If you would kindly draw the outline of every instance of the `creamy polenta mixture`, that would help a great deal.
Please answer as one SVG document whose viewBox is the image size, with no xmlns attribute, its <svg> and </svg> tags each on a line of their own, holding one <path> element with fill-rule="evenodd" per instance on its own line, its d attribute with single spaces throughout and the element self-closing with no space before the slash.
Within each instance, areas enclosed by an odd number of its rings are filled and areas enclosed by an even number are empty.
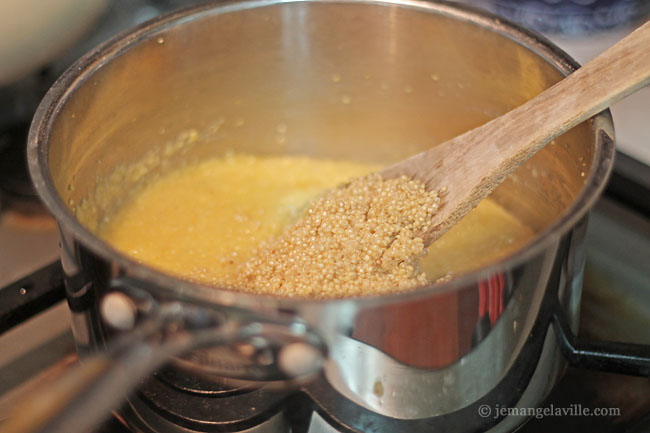
<svg viewBox="0 0 650 433">
<path fill-rule="evenodd" d="M 198 282 L 235 289 L 287 296 L 307 296 L 319 298 L 351 296 L 400 290 L 469 271 L 494 261 L 519 248 L 532 237 L 533 232 L 488 198 L 452 229 L 426 249 L 416 232 L 425 227 L 427 217 L 436 211 L 439 198 L 408 179 L 386 182 L 375 179 L 369 184 L 351 182 L 357 190 L 347 192 L 337 186 L 378 170 L 376 165 L 293 156 L 272 157 L 229 155 L 181 168 L 149 183 L 102 223 L 98 234 L 118 249 L 153 267 Z M 367 241 L 357 255 L 351 243 L 356 238 Z M 366 220 L 370 220 L 375 226 L 364 229 Z M 393 209 L 396 202 L 407 204 Z"/>
</svg>

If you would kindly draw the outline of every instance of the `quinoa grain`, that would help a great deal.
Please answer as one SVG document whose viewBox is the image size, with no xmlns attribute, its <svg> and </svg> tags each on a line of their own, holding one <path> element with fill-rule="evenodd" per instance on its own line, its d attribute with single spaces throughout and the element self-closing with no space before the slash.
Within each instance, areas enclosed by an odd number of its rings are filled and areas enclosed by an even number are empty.
<svg viewBox="0 0 650 433">
<path fill-rule="evenodd" d="M 427 191 L 423 183 L 403 176 L 393 179 L 383 179 L 378 173 L 353 180 L 347 184 L 330 191 L 310 205 L 304 216 L 277 238 L 262 244 L 251 257 L 230 274 L 226 283 L 234 289 L 274 295 L 325 298 L 355 296 L 407 290 L 427 282 L 425 275 L 417 267 L 418 259 L 427 253 L 421 235 L 428 229 L 431 216 L 437 212 L 440 199 L 436 191 Z"/>
</svg>

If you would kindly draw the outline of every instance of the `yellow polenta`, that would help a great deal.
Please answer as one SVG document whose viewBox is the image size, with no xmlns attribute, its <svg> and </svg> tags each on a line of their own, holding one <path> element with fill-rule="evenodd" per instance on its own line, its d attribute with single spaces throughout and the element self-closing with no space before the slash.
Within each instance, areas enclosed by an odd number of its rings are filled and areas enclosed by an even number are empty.
<svg viewBox="0 0 650 433">
<path fill-rule="evenodd" d="M 375 165 L 295 156 L 267 157 L 244 155 L 229 155 L 179 169 L 149 183 L 103 223 L 99 235 L 120 250 L 140 261 L 156 268 L 191 280 L 218 286 L 233 280 L 232 273 L 253 255 L 262 242 L 271 240 L 300 217 L 309 204 L 327 190 L 353 178 L 365 175 L 381 168 Z M 430 280 L 465 272 L 498 259 L 518 248 L 532 237 L 533 232 L 488 198 L 456 226 L 428 248 L 428 255 L 421 260 L 420 266 Z"/>
</svg>

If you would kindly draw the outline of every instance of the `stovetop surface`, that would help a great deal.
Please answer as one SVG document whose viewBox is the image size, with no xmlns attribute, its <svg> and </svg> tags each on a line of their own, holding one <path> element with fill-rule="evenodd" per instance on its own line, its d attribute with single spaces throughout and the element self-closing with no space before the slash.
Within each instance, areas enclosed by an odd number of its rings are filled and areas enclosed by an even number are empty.
<svg viewBox="0 0 650 433">
<path fill-rule="evenodd" d="M 589 338 L 650 344 L 650 270 L 646 264 L 650 253 L 650 214 L 646 197 L 636 197 L 624 186 L 612 184 L 593 212 L 587 237 L 588 252 L 583 296 L 580 335 Z M 623 432 L 634 433 L 650 431 L 650 382 L 646 379 L 569 368 L 547 399 L 544 406 L 564 408 L 577 404 L 587 408 L 620 408 L 621 415 L 616 417 L 550 416 L 530 419 L 520 431 L 524 433 L 569 432 Z M 0 421 L 7 416 L 11 402 L 76 360 L 67 307 L 63 301 L 0 336 Z M 58 255 L 58 236 L 54 222 L 33 199 L 21 200 L 23 184 L 10 184 L 11 197 L 0 196 L 0 287 L 56 259 Z M 646 88 L 612 108 L 617 134 L 617 147 L 638 161 L 623 159 L 623 174 L 637 183 L 633 192 L 647 193 L 650 189 L 650 142 L 647 121 L 650 117 L 650 88 Z M 93 32 L 73 52 L 65 54 L 56 64 L 40 72 L 39 78 L 30 77 L 15 87 L 32 86 L 28 98 L 34 105 L 34 80 L 39 81 L 37 93 L 44 91 L 42 81 L 53 80 L 74 58 L 115 33 L 164 11 L 192 3 L 187 1 L 163 0 L 134 0 L 128 4 L 115 0 Z M 595 35 L 573 37 L 551 34 L 551 38 L 583 64 L 630 31 L 627 27 Z M 0 152 L 11 146 L 2 139 L 20 141 L 29 119 L 6 119 L 0 120 Z M 94 433 L 121 433 L 127 431 L 117 419 L 112 418 Z M 0 89 L 0 100 L 8 94 L 13 102 L 15 89 Z M 4 162 L 11 161 L 16 166 L 15 156 L 4 153 Z M 5 170 L 0 170 L 0 183 L 7 184 Z"/>
</svg>

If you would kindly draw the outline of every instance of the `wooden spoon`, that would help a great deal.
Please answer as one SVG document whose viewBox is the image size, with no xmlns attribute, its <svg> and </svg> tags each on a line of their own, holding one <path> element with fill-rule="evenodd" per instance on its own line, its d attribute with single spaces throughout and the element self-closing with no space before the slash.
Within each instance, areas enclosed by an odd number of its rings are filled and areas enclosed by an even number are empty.
<svg viewBox="0 0 650 433">
<path fill-rule="evenodd" d="M 650 83 L 650 20 L 631 34 L 567 77 L 517 108 L 481 126 L 382 170 L 380 173 L 385 179 L 405 175 L 422 181 L 430 191 L 447 187 L 438 212 L 434 217 L 429 230 L 424 236 L 425 244 L 431 243 L 457 222 L 493 191 L 510 173 L 553 139 L 633 92 Z"/>
</svg>

